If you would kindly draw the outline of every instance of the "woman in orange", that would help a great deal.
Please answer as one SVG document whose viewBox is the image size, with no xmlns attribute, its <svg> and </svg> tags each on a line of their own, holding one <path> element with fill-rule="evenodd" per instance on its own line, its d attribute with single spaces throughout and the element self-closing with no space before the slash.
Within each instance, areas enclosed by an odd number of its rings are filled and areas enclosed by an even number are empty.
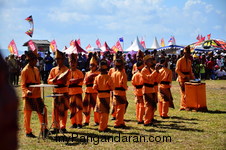
<svg viewBox="0 0 226 150">
<path fill-rule="evenodd" d="M 85 115 L 85 121 L 84 126 L 89 125 L 90 117 L 90 113 L 92 108 L 94 111 L 94 109 L 96 105 L 97 93 L 98 93 L 97 90 L 93 89 L 93 85 L 95 77 L 100 74 L 100 71 L 96 70 L 98 69 L 98 63 L 96 57 L 97 56 L 93 56 L 90 61 L 90 71 L 86 73 L 84 80 L 84 84 L 86 85 L 85 92 L 85 96 L 83 102 L 83 112 Z M 95 125 L 99 125 L 99 117 L 98 112 L 94 112 L 94 119 Z"/>
<path fill-rule="evenodd" d="M 95 111 L 99 113 L 99 129 L 97 129 L 101 132 L 106 132 L 110 130 L 108 127 L 108 120 L 110 108 L 110 90 L 111 92 L 114 88 L 114 85 L 112 79 L 107 73 L 107 62 L 103 60 L 100 63 L 100 69 L 101 73 L 95 78 L 93 88 L 94 89 L 98 91 L 98 97 L 96 106 Z"/>
<path fill-rule="evenodd" d="M 175 70 L 178 75 L 177 81 L 179 81 L 179 84 L 181 88 L 180 90 L 181 92 L 181 99 L 180 110 L 184 110 L 186 109 L 185 92 L 185 82 L 187 82 L 192 79 L 194 79 L 194 75 L 192 71 L 192 63 L 190 59 L 190 46 L 188 46 L 184 48 L 184 56 L 179 59 L 176 64 L 176 68 Z"/>
<path fill-rule="evenodd" d="M 37 51 L 28 51 L 26 54 L 28 62 L 28 63 L 23 69 L 21 73 L 21 83 L 22 93 L 22 97 L 24 101 L 24 124 L 26 132 L 26 136 L 29 137 L 33 137 L 31 138 L 37 137 L 32 133 L 32 129 L 30 127 L 30 122 L 32 111 L 36 111 L 38 113 L 38 117 L 40 122 L 41 128 L 41 130 L 45 130 L 45 134 L 46 133 L 49 131 L 46 129 L 47 125 L 47 111 L 43 101 L 41 98 L 41 92 L 39 87 L 29 87 L 30 85 L 39 84 L 41 83 L 40 78 L 40 73 L 37 67 L 34 66 L 36 65 L 38 56 Z M 41 125 L 43 124 L 44 126 Z"/>
<path fill-rule="evenodd" d="M 69 104 L 68 87 L 68 75 L 69 69 L 63 64 L 65 58 L 64 53 L 63 53 L 58 50 L 57 49 L 55 57 L 57 65 L 57 66 L 51 69 L 48 79 L 48 84 L 53 84 L 58 86 L 54 88 L 53 91 L 54 94 L 62 94 L 63 96 L 54 97 L 53 106 L 52 118 L 54 129 L 53 133 L 59 132 L 59 128 L 60 130 L 61 128 L 62 132 L 67 132 L 66 128 L 67 116 L 67 111 L 69 108 Z M 60 122 L 61 120 L 62 124 L 60 126 Z"/>
<path fill-rule="evenodd" d="M 141 72 L 142 68 L 143 70 L 144 65 L 143 61 L 138 61 L 136 64 L 136 66 L 138 70 L 133 76 L 132 79 L 132 85 L 134 86 L 134 90 L 136 106 L 136 118 L 138 122 L 138 124 L 143 124 L 144 122 L 143 123 L 144 109 L 144 104 L 142 88 L 143 88 L 143 80 Z"/>
<path fill-rule="evenodd" d="M 72 126 L 69 128 L 82 128 L 82 113 L 83 109 L 82 98 L 82 92 L 83 94 L 82 87 L 83 83 L 84 75 L 78 68 L 77 70 L 77 54 L 71 54 L 69 57 L 70 71 L 68 76 L 69 82 L 68 90 L 70 99 L 69 98 L 70 104 L 70 109 L 71 113 L 70 117 Z"/>
</svg>

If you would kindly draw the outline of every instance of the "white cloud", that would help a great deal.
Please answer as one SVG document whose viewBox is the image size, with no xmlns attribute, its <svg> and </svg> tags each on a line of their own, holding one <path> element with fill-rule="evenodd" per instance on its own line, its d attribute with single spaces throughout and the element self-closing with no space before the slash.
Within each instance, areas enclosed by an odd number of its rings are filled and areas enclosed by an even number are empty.
<svg viewBox="0 0 226 150">
<path fill-rule="evenodd" d="M 213 28 L 213 29 L 218 30 L 219 30 L 223 27 L 219 25 L 215 25 Z"/>
</svg>

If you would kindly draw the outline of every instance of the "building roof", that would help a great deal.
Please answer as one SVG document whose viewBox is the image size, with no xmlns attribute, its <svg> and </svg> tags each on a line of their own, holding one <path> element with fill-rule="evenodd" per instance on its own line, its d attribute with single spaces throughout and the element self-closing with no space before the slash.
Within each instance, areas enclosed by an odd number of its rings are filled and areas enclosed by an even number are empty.
<svg viewBox="0 0 226 150">
<path fill-rule="evenodd" d="M 35 44 L 40 45 L 50 45 L 50 42 L 47 40 L 32 40 Z M 23 46 L 28 46 L 28 42 L 30 41 L 28 41 L 24 43 Z"/>
</svg>

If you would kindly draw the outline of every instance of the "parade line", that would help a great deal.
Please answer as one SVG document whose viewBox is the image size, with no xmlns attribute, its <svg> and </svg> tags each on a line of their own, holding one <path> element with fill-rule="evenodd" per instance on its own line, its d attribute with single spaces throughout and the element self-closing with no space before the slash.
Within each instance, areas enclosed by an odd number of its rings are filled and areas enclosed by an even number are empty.
<svg viewBox="0 0 226 150">
<path fill-rule="evenodd" d="M 121 135 L 121 133 L 117 133 L 119 134 L 115 136 L 113 135 L 87 135 L 80 135 L 77 133 L 71 133 L 71 135 L 64 136 L 60 136 L 56 135 L 55 137 L 55 141 L 58 142 L 67 142 L 67 144 L 70 142 L 83 143 L 85 144 L 91 142 L 95 145 L 97 145 L 102 142 L 120 142 L 125 143 L 129 142 L 133 143 L 146 142 L 172 142 L 171 136 L 164 136 L 140 135 L 132 135 L 134 136 L 126 135 Z"/>
</svg>

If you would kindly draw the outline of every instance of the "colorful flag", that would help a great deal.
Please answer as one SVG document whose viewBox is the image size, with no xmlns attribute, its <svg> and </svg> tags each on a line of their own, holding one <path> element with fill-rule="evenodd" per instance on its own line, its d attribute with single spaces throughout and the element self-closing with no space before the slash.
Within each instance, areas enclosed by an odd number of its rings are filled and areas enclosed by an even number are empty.
<svg viewBox="0 0 226 150">
<path fill-rule="evenodd" d="M 116 47 L 119 51 L 123 51 L 122 47 L 119 40 L 118 42 L 117 40 L 115 47 L 116 45 Z"/>
<path fill-rule="evenodd" d="M 86 48 L 86 50 L 91 48 L 91 47 L 90 43 Z"/>
<path fill-rule="evenodd" d="M 101 47 L 101 43 L 99 39 L 97 39 L 96 42 L 97 47 L 100 48 Z"/>
<path fill-rule="evenodd" d="M 119 37 L 119 40 L 120 42 L 124 42 L 124 40 L 122 36 L 120 39 Z"/>
<path fill-rule="evenodd" d="M 205 35 L 204 37 L 201 35 L 200 41 L 205 41 Z"/>
<path fill-rule="evenodd" d="M 31 37 L 33 36 L 34 28 L 34 24 L 33 20 L 32 15 L 28 17 L 24 20 L 27 20 L 28 21 L 30 25 L 30 29 L 26 32 L 25 33 Z"/>
<path fill-rule="evenodd" d="M 70 45 L 71 46 L 75 46 L 75 40 L 71 40 Z"/>
<path fill-rule="evenodd" d="M 28 45 L 32 51 L 38 50 L 37 49 L 37 47 L 35 43 L 31 40 L 28 42 Z"/>
<path fill-rule="evenodd" d="M 211 37 L 211 34 L 208 34 L 207 37 L 209 41 Z"/>
<path fill-rule="evenodd" d="M 140 42 L 141 45 L 145 48 L 146 48 L 146 45 L 144 39 L 143 41 L 143 37 Z"/>
<path fill-rule="evenodd" d="M 77 42 L 79 46 L 81 46 L 81 42 L 79 38 L 77 41 Z"/>
<path fill-rule="evenodd" d="M 54 40 L 53 39 L 50 43 L 50 47 L 53 53 L 54 52 L 58 49 L 57 48 L 56 41 Z"/>
<path fill-rule="evenodd" d="M 162 37 L 161 42 L 161 46 L 164 47 L 165 47 L 164 37 L 163 39 Z"/>
<path fill-rule="evenodd" d="M 16 46 L 16 44 L 14 40 L 13 40 L 9 43 L 8 48 L 8 49 L 10 53 L 18 56 L 18 50 Z"/>
<path fill-rule="evenodd" d="M 175 36 L 171 36 L 170 40 L 167 42 L 171 43 L 168 45 L 176 45 L 176 41 L 174 37 Z"/>
<path fill-rule="evenodd" d="M 202 39 L 200 38 L 202 37 L 198 34 L 199 35 L 195 38 L 198 40 Z"/>
<path fill-rule="evenodd" d="M 111 49 L 116 53 L 118 51 L 120 50 L 118 49 L 117 46 L 114 45 Z"/>
</svg>

